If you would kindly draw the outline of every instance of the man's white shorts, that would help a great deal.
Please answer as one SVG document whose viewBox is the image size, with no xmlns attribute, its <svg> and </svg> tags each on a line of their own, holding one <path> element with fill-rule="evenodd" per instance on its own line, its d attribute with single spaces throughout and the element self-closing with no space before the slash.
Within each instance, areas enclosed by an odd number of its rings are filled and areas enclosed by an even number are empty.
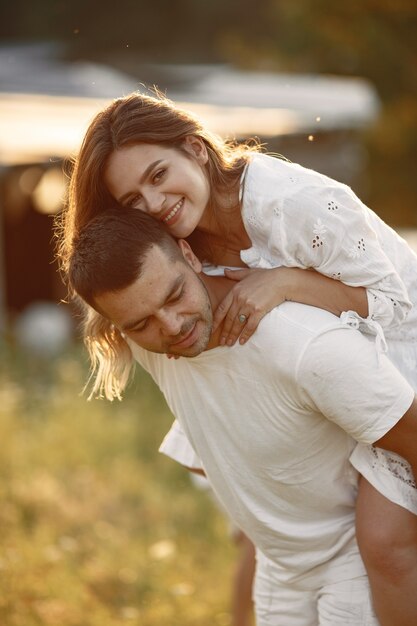
<svg viewBox="0 0 417 626">
<path fill-rule="evenodd" d="M 258 565 L 254 588 L 254 597 L 257 626 L 378 626 L 379 623 L 373 611 L 368 580 L 365 575 L 346 580 L 323 585 L 315 589 L 297 588 L 297 585 L 287 585 L 276 581 L 271 571 L 271 562 L 260 558 L 258 553 Z"/>
</svg>

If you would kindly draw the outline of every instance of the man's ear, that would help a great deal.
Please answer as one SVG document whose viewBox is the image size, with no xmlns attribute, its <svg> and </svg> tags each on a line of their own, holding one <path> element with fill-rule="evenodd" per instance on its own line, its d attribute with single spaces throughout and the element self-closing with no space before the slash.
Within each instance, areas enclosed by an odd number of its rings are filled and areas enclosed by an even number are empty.
<svg viewBox="0 0 417 626">
<path fill-rule="evenodd" d="M 189 135 L 184 139 L 183 146 L 184 148 L 191 156 L 195 158 L 200 165 L 205 165 L 208 160 L 208 154 L 206 145 L 204 141 L 200 138 L 194 135 Z"/>
<path fill-rule="evenodd" d="M 179 239 L 177 242 L 183 256 L 185 260 L 196 273 L 200 273 L 202 270 L 202 265 L 200 261 L 196 256 L 192 250 L 188 242 L 183 239 Z"/>
</svg>

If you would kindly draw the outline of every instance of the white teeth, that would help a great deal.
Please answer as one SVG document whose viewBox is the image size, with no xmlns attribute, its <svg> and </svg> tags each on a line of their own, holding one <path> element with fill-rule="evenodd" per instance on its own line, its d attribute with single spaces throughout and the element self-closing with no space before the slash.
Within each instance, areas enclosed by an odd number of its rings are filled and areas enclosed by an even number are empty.
<svg viewBox="0 0 417 626">
<path fill-rule="evenodd" d="M 173 218 L 176 214 L 183 204 L 184 199 L 181 199 L 174 207 L 170 212 L 163 220 L 165 222 L 167 222 Z"/>
</svg>

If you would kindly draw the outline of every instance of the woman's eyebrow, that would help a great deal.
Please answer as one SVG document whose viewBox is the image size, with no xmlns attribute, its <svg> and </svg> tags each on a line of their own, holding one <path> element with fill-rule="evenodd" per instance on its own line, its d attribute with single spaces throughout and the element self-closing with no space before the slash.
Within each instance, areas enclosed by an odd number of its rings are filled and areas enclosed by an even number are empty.
<svg viewBox="0 0 417 626">
<path fill-rule="evenodd" d="M 141 183 L 144 183 L 146 179 L 152 170 L 159 165 L 162 161 L 162 159 L 158 159 L 149 165 L 145 170 L 140 180 Z"/>
<path fill-rule="evenodd" d="M 140 178 L 138 183 L 143 184 L 150 173 L 153 169 L 159 165 L 162 161 L 163 160 L 159 159 L 150 164 L 145 170 L 141 177 Z M 128 192 L 121 196 L 117 201 L 121 204 L 127 200 L 130 196 L 134 195 L 135 192 L 129 191 Z"/>
</svg>

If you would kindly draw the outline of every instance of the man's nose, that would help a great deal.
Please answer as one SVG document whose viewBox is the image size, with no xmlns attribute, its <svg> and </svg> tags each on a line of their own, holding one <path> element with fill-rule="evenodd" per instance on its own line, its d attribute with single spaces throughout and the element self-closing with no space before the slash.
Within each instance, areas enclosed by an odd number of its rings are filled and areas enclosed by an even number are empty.
<svg viewBox="0 0 417 626">
<path fill-rule="evenodd" d="M 164 335 L 170 337 L 175 337 L 181 333 L 182 326 L 184 321 L 182 316 L 176 312 L 170 307 L 171 310 L 166 311 L 166 310 L 161 311 L 159 317 L 161 332 Z"/>
</svg>

